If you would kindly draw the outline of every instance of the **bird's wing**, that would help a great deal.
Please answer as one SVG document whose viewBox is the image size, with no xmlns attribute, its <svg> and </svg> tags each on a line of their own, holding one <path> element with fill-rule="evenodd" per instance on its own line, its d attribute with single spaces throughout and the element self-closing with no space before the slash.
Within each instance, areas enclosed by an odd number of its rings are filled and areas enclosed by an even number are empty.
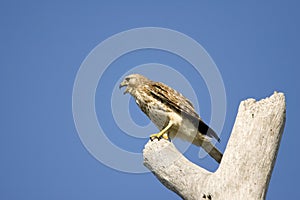
<svg viewBox="0 0 300 200">
<path fill-rule="evenodd" d="M 151 87 L 144 88 L 155 98 L 165 104 L 184 117 L 188 118 L 195 126 L 198 126 L 198 131 L 201 133 L 206 135 L 210 137 L 213 137 L 219 141 L 220 141 L 220 139 L 213 129 L 212 129 L 206 124 L 202 121 L 200 117 L 196 112 L 192 103 L 185 97 L 180 93 L 168 86 L 162 83 L 158 82 L 151 82 L 149 86 Z"/>
</svg>

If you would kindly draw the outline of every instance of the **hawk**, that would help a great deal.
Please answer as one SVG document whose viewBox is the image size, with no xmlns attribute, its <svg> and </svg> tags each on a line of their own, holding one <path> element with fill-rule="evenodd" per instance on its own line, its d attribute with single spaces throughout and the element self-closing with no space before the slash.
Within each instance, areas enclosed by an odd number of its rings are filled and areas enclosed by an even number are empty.
<svg viewBox="0 0 300 200">
<path fill-rule="evenodd" d="M 211 139 L 214 138 L 220 143 L 220 139 L 216 132 L 205 123 L 202 120 L 195 110 L 193 104 L 185 97 L 180 93 L 163 83 L 153 81 L 139 74 L 132 74 L 125 77 L 124 79 L 120 84 L 119 88 L 126 87 L 124 94 L 128 93 L 133 96 L 137 104 L 140 108 L 156 126 L 161 131 L 158 133 L 150 135 L 150 139 L 152 140 L 156 138 L 159 140 L 162 138 L 171 140 L 176 137 L 189 142 L 197 146 L 201 146 L 209 155 L 219 163 L 221 162 L 222 157 L 222 153 L 211 143 Z"/>
</svg>

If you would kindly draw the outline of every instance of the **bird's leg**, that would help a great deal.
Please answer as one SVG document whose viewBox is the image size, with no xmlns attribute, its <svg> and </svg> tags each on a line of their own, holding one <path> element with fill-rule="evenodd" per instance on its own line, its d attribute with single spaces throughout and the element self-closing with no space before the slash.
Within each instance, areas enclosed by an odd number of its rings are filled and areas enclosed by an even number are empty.
<svg viewBox="0 0 300 200">
<path fill-rule="evenodd" d="M 167 132 L 171 127 L 173 125 L 171 121 L 169 121 L 168 125 L 162 130 L 158 133 L 150 135 L 150 140 L 153 141 L 156 137 L 158 140 L 162 137 L 167 140 L 169 140 L 169 138 Z"/>
</svg>

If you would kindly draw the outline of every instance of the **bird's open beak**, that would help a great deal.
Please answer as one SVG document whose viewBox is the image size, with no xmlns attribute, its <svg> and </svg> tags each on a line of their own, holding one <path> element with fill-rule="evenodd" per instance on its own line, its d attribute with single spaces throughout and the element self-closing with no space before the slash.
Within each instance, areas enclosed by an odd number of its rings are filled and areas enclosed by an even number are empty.
<svg viewBox="0 0 300 200">
<path fill-rule="evenodd" d="M 120 90 L 122 87 L 126 87 L 126 88 L 123 94 L 129 93 L 128 92 L 128 87 L 125 86 L 128 86 L 127 82 L 124 80 L 120 83 L 119 88 Z"/>
</svg>

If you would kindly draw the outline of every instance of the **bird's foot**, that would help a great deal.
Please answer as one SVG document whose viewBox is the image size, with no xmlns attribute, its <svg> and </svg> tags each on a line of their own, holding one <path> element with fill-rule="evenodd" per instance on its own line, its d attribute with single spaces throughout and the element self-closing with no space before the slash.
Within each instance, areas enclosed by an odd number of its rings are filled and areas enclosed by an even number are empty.
<svg viewBox="0 0 300 200">
<path fill-rule="evenodd" d="M 150 135 L 150 139 L 152 142 L 155 138 L 156 139 L 160 140 L 162 138 L 166 140 L 170 140 L 167 133 L 156 133 L 158 134 L 154 134 Z"/>
<path fill-rule="evenodd" d="M 156 139 L 160 140 L 160 137 L 159 139 L 158 134 L 152 134 L 150 135 L 150 139 L 152 142 L 155 138 Z"/>
<path fill-rule="evenodd" d="M 164 133 L 162 136 L 162 138 L 166 139 L 164 140 L 169 140 L 170 142 L 170 139 L 167 133 Z"/>
</svg>

